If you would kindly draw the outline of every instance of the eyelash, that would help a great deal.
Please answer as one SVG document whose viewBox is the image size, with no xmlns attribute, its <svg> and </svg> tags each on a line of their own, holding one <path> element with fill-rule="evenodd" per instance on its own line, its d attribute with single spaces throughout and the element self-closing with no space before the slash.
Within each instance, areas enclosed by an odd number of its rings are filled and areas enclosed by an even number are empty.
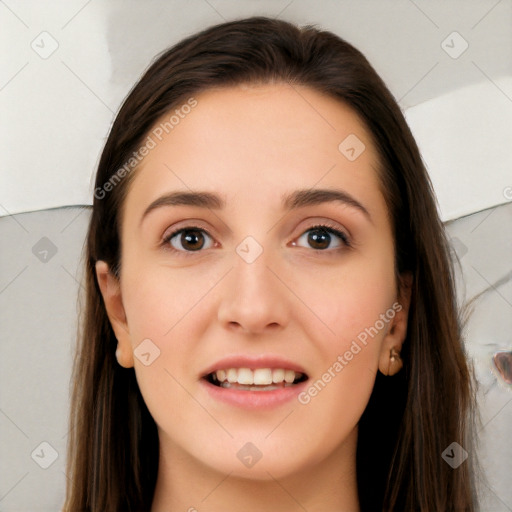
<svg viewBox="0 0 512 512">
<path fill-rule="evenodd" d="M 336 253 L 344 249 L 352 247 L 352 243 L 345 233 L 326 223 L 324 224 L 315 224 L 303 232 L 298 238 L 300 238 L 309 231 L 312 231 L 316 229 L 324 229 L 328 234 L 333 234 L 339 238 L 344 247 L 340 247 L 333 249 L 312 249 L 317 252 L 334 252 Z M 191 231 L 199 231 L 207 234 L 210 238 L 214 239 L 206 230 L 198 226 L 191 225 L 175 230 L 164 238 L 161 245 L 166 249 L 181 255 L 188 253 L 193 253 L 202 252 L 201 250 L 195 251 L 184 251 L 176 249 L 170 245 L 171 239 L 182 232 Z"/>
</svg>

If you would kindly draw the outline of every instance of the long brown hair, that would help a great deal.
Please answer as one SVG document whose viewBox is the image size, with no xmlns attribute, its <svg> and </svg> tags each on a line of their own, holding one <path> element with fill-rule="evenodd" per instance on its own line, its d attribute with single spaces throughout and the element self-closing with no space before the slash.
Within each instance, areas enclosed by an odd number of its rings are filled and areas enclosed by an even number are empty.
<svg viewBox="0 0 512 512">
<path fill-rule="evenodd" d="M 283 82 L 293 85 L 304 85 L 342 101 L 353 109 L 367 126 L 380 157 L 379 180 L 391 218 L 395 241 L 395 271 L 398 284 L 401 274 L 408 271 L 414 275 L 407 335 L 402 352 L 404 368 L 396 377 L 377 376 L 372 396 L 360 421 L 357 454 L 358 490 L 362 511 L 400 510 L 443 511 L 477 510 L 473 479 L 473 455 L 471 430 L 474 395 L 471 376 L 462 341 L 460 320 L 455 297 L 453 271 L 447 239 L 437 212 L 434 193 L 417 146 L 395 99 L 363 55 L 355 48 L 332 33 L 309 26 L 301 28 L 280 20 L 256 17 L 215 25 L 178 43 L 158 57 L 128 95 L 117 116 L 100 159 L 85 254 L 85 304 L 74 368 L 68 448 L 68 485 L 64 512 L 91 511 L 96 512 L 149 511 L 157 478 L 159 442 L 155 423 L 147 409 L 136 382 L 134 370 L 120 367 L 115 356 L 117 342 L 106 313 L 95 272 L 96 260 L 105 260 L 116 274 L 121 265 L 120 222 L 124 200 L 135 171 L 125 166 L 162 115 L 207 88 L 244 84 Z M 469 452 L 470 458 L 454 469 L 442 459 L 442 452 L 454 441 Z"/>
</svg>

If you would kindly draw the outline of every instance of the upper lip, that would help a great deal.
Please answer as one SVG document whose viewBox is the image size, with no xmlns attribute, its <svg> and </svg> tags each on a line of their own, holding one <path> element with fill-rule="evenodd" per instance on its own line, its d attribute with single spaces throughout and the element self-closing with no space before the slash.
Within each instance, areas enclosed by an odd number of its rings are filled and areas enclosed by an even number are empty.
<svg viewBox="0 0 512 512">
<path fill-rule="evenodd" d="M 231 368 L 248 368 L 254 370 L 259 368 L 282 369 L 286 369 L 293 370 L 298 373 L 306 374 L 305 370 L 298 364 L 280 356 L 276 355 L 246 356 L 240 355 L 232 355 L 221 359 L 210 365 L 202 374 L 203 378 L 217 370 L 225 370 Z"/>
</svg>

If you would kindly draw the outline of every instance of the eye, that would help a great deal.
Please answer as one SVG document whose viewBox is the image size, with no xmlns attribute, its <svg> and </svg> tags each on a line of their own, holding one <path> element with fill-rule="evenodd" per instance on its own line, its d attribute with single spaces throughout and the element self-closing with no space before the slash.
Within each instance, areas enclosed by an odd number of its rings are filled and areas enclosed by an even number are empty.
<svg viewBox="0 0 512 512">
<path fill-rule="evenodd" d="M 190 226 L 178 230 L 165 237 L 163 241 L 164 245 L 169 244 L 173 250 L 184 252 L 196 252 L 201 250 L 210 248 L 212 244 L 212 240 L 209 234 L 203 229 L 196 227 Z M 210 245 L 208 245 L 208 238 L 210 241 Z"/>
<path fill-rule="evenodd" d="M 312 227 L 299 237 L 297 241 L 306 241 L 314 249 L 318 250 L 333 249 L 338 249 L 344 247 L 351 247 L 350 242 L 346 234 L 333 227 L 325 225 L 317 225 Z M 330 242 L 335 242 L 337 245 L 332 246 Z M 292 245 L 298 245 L 295 241 Z"/>
</svg>

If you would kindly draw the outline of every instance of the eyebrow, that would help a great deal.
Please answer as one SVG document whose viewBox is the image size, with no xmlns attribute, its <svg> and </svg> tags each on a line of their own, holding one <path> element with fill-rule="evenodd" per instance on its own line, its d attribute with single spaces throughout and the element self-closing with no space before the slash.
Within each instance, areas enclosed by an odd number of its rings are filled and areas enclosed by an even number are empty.
<svg viewBox="0 0 512 512">
<path fill-rule="evenodd" d="M 313 205 L 332 202 L 337 202 L 358 210 L 364 214 L 371 223 L 373 221 L 368 210 L 356 199 L 348 193 L 342 190 L 336 189 L 305 189 L 303 190 L 298 190 L 286 196 L 283 196 L 283 206 L 285 210 L 291 210 Z"/>
<path fill-rule="evenodd" d="M 337 202 L 358 210 L 365 215 L 370 222 L 373 222 L 370 213 L 361 203 L 348 193 L 342 190 L 334 189 L 305 189 L 295 191 L 287 195 L 282 196 L 283 209 L 289 211 L 309 206 L 333 202 Z M 176 206 L 193 206 L 206 209 L 219 210 L 224 208 L 226 203 L 224 199 L 212 193 L 199 191 L 181 191 L 165 194 L 158 198 L 147 207 L 142 215 L 140 224 L 150 212 L 161 207 Z"/>
</svg>

